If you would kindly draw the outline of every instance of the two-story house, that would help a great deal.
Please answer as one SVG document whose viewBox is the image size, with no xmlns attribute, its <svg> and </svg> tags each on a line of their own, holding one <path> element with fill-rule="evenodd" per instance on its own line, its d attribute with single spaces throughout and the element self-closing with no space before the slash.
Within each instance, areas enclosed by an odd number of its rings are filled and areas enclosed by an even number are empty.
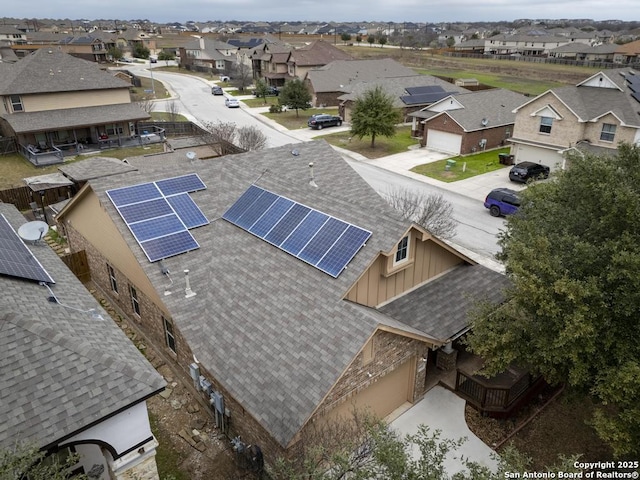
<svg viewBox="0 0 640 480">
<path fill-rule="evenodd" d="M 554 88 L 534 98 L 515 109 L 516 116 L 513 134 L 511 151 L 517 162 L 530 161 L 547 165 L 553 168 L 563 165 L 563 153 L 568 149 L 585 147 L 600 153 L 614 152 L 620 142 L 636 144 L 640 141 L 640 76 L 633 70 L 627 68 L 602 71 L 573 86 Z"/>
<path fill-rule="evenodd" d="M 192 37 L 189 42 L 179 47 L 180 61 L 182 65 L 188 65 L 205 66 L 221 73 L 229 71 L 232 65 L 237 61 L 236 57 L 237 47 L 227 43 L 205 37 Z"/>
<path fill-rule="evenodd" d="M 65 154 L 76 154 L 84 149 L 108 144 L 114 146 L 137 136 L 137 122 L 151 118 L 149 114 L 131 101 L 129 90 L 130 84 L 101 69 L 97 64 L 80 59 L 52 48 L 42 48 L 15 63 L 0 63 L 0 131 L 3 136 L 14 138 L 19 152 L 36 165 L 62 163 Z"/>
<path fill-rule="evenodd" d="M 348 60 L 352 58 L 349 54 L 329 43 L 322 40 L 316 40 L 310 44 L 300 48 L 295 49 L 291 51 L 287 60 L 288 74 L 291 78 L 296 78 L 303 80 L 311 69 L 321 67 L 335 61 Z"/>
<path fill-rule="evenodd" d="M 79 455 L 79 461 L 70 473 L 85 473 L 98 480 L 158 479 L 155 456 L 158 444 L 150 429 L 146 400 L 165 389 L 166 382 L 151 365 L 51 248 L 40 240 L 39 222 L 28 222 L 13 205 L 0 203 L 0 290 L 0 396 L 0 450 L 11 450 L 18 444 L 33 445 L 49 455 L 66 455 L 71 451 Z"/>
<path fill-rule="evenodd" d="M 477 300 L 500 301 L 506 277 L 478 264 L 418 226 L 402 219 L 324 140 L 217 158 L 215 162 L 188 160 L 183 154 L 168 153 L 154 159 L 127 159 L 138 171 L 90 180 L 57 216 L 73 251 L 85 250 L 94 280 L 160 350 L 169 355 L 186 378 L 193 378 L 222 431 L 261 448 L 266 463 L 294 452 L 303 432 L 314 424 L 365 407 L 382 419 L 399 407 L 416 402 L 425 394 L 428 365 L 437 356 L 436 351 L 468 330 L 467 313 Z"/>
</svg>

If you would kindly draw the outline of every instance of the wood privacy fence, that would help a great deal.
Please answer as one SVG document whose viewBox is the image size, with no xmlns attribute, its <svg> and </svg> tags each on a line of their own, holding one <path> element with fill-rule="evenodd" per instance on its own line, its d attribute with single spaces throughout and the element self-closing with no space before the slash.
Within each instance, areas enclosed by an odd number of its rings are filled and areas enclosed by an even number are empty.
<svg viewBox="0 0 640 480">
<path fill-rule="evenodd" d="M 49 189 L 44 191 L 44 197 L 41 197 L 39 193 L 34 192 L 27 186 L 23 186 L 4 190 L 0 190 L 0 202 L 6 203 L 10 203 L 16 206 L 20 211 L 31 210 L 31 203 L 35 202 L 38 208 L 42 208 L 42 199 L 45 206 L 56 203 L 64 199 L 68 198 L 69 192 L 68 187 Z"/>
<path fill-rule="evenodd" d="M 89 266 L 86 254 L 84 250 L 77 252 L 68 254 L 61 257 L 62 260 L 67 266 L 75 275 L 78 279 L 84 283 L 88 282 L 91 278 Z"/>
</svg>

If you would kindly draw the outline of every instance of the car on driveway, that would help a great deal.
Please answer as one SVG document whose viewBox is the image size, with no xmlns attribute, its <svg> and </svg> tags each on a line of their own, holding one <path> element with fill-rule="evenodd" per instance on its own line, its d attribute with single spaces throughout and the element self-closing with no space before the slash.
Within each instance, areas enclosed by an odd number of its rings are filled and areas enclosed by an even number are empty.
<svg viewBox="0 0 640 480">
<path fill-rule="evenodd" d="M 525 183 L 530 179 L 535 179 L 548 178 L 550 173 L 550 168 L 544 165 L 528 161 L 519 163 L 512 167 L 509 173 L 509 178 L 511 181 Z"/>
<path fill-rule="evenodd" d="M 223 90 L 220 86 L 214 85 L 213 87 L 212 85 L 211 93 L 214 95 L 222 95 L 224 94 Z"/>
<path fill-rule="evenodd" d="M 317 129 L 319 130 L 325 127 L 336 126 L 340 126 L 342 123 L 342 119 L 340 116 L 336 116 L 327 114 L 317 114 L 311 116 L 308 120 L 308 126 L 313 129 Z"/>
<path fill-rule="evenodd" d="M 238 108 L 240 107 L 240 103 L 236 98 L 230 97 L 225 99 L 225 106 L 227 106 L 229 108 Z"/>
<path fill-rule="evenodd" d="M 496 188 L 489 193 L 485 199 L 484 204 L 485 208 L 489 209 L 490 214 L 495 217 L 508 215 L 516 213 L 520 204 L 520 198 L 518 192 L 514 190 L 506 188 Z"/>
</svg>

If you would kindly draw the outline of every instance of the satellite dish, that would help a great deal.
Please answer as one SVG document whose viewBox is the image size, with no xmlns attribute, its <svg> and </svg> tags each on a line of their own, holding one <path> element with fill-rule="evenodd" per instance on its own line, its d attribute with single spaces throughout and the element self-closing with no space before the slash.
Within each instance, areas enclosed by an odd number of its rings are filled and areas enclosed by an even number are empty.
<svg viewBox="0 0 640 480">
<path fill-rule="evenodd" d="M 196 153 L 192 151 L 190 151 L 186 153 L 187 158 L 190 160 L 194 160 L 196 157 Z"/>
<path fill-rule="evenodd" d="M 42 239 L 47 232 L 48 232 L 49 226 L 46 222 L 42 221 L 32 221 L 22 225 L 18 230 L 18 235 L 25 241 L 36 242 Z"/>
</svg>

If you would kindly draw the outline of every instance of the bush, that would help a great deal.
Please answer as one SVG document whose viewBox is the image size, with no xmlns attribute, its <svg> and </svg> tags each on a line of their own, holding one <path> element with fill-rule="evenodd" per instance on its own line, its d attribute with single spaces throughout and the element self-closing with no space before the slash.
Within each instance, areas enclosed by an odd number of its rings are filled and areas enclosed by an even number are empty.
<svg viewBox="0 0 640 480">
<path fill-rule="evenodd" d="M 282 105 L 278 104 L 272 104 L 271 106 L 270 104 L 269 111 L 271 113 L 280 113 L 284 110 L 283 109 Z"/>
</svg>

